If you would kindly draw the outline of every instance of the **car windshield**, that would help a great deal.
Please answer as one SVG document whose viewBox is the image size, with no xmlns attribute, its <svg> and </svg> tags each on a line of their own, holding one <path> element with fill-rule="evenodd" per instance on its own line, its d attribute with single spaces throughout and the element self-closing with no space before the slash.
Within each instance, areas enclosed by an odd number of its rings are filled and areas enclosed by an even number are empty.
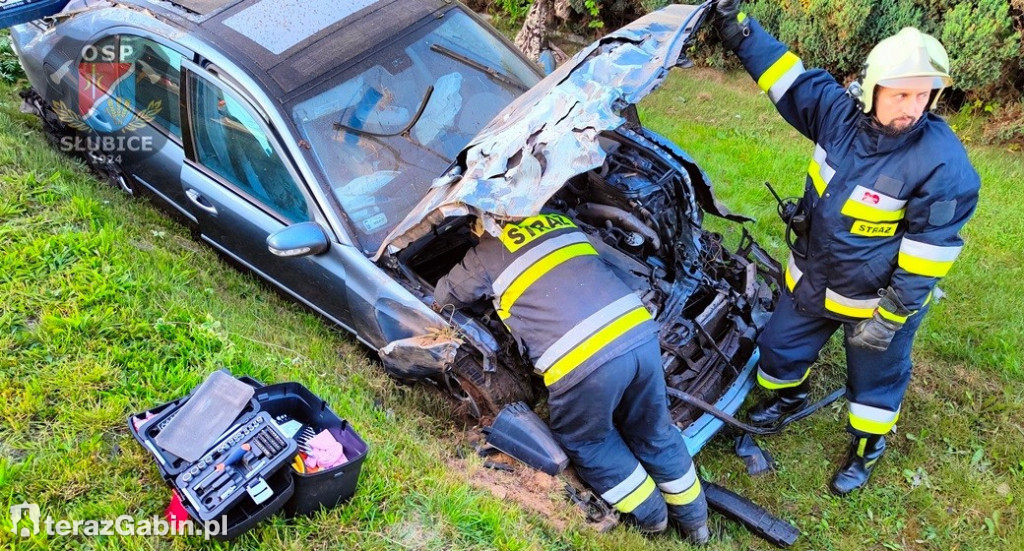
<svg viewBox="0 0 1024 551">
<path fill-rule="evenodd" d="M 293 106 L 293 116 L 329 186 L 356 231 L 359 244 L 366 253 L 375 251 L 389 232 L 422 199 L 434 179 L 441 175 L 472 137 L 505 106 L 539 80 L 537 73 L 501 40 L 457 8 L 394 41 L 341 75 L 323 92 Z"/>
</svg>

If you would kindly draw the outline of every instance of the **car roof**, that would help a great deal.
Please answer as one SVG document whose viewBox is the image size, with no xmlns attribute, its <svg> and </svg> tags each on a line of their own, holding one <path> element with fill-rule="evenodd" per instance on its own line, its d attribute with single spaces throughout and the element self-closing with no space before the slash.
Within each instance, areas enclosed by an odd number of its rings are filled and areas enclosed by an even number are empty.
<svg viewBox="0 0 1024 551">
<path fill-rule="evenodd" d="M 351 0 L 345 3 L 334 0 L 155 0 L 136 0 L 130 3 L 149 10 L 156 17 L 181 27 L 222 51 L 263 84 L 271 96 L 284 103 L 363 57 L 379 45 L 426 17 L 457 4 L 449 0 Z"/>
</svg>

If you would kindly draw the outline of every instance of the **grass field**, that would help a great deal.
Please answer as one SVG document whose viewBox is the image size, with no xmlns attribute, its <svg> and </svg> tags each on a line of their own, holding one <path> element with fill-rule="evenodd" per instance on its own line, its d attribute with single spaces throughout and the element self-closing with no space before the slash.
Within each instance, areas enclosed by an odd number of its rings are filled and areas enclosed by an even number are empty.
<svg viewBox="0 0 1024 551">
<path fill-rule="evenodd" d="M 230 546 L 255 549 L 683 549 L 687 546 L 671 536 L 648 540 L 622 527 L 604 535 L 589 528 L 553 482 L 485 470 L 471 451 L 464 428 L 446 415 L 447 405 L 421 389 L 398 389 L 355 341 L 231 267 L 147 202 L 129 199 L 98 183 L 82 165 L 50 150 L 33 118 L 20 114 L 14 87 L 0 87 L 0 503 L 36 502 L 54 518 L 147 517 L 161 512 L 170 496 L 149 456 L 130 438 L 125 421 L 129 414 L 183 395 L 219 366 L 269 382 L 298 380 L 326 399 L 372 445 L 356 496 L 348 505 L 309 518 L 268 520 Z M 1019 257 L 1024 228 L 1015 191 L 1024 160 L 995 148 L 977 147 L 971 153 L 985 183 L 979 213 L 966 232 L 967 249 L 943 287 L 950 296 L 932 310 L 915 352 L 916 370 L 900 424 L 869 488 L 849 500 L 831 498 L 824 486 L 845 447 L 844 410 L 837 405 L 763 443 L 781 463 L 778 473 L 755 479 L 746 476 L 728 441 L 716 441 L 697 458 L 704 476 L 742 492 L 801 528 L 800 549 L 1024 549 L 1024 527 L 1017 499 L 1024 494 L 1024 392 L 1022 368 L 1024 292 Z M 799 190 L 812 146 L 787 127 L 745 76 L 695 71 L 677 74 L 640 109 L 647 123 L 687 148 L 716 182 L 720 197 L 734 209 L 758 217 L 751 230 L 779 256 L 784 251 L 765 180 L 792 194 Z M 174 549 L 229 546 L 185 538 L 13 538 L 5 512 L 0 511 L 0 544 L 25 549 Z M 769 548 L 737 525 L 714 515 L 712 549 Z M 814 377 L 817 395 L 842 384 L 842 359 L 834 347 L 826 353 Z"/>
</svg>

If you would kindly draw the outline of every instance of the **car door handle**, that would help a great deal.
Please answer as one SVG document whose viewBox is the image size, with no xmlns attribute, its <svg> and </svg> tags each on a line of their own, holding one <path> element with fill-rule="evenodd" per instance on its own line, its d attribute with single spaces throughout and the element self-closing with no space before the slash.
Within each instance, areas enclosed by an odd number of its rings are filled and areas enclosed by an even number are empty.
<svg viewBox="0 0 1024 551">
<path fill-rule="evenodd" d="M 187 189 L 185 193 L 189 200 L 199 208 L 211 214 L 216 215 L 218 211 L 215 206 L 211 205 L 199 192 L 193 189 Z"/>
</svg>

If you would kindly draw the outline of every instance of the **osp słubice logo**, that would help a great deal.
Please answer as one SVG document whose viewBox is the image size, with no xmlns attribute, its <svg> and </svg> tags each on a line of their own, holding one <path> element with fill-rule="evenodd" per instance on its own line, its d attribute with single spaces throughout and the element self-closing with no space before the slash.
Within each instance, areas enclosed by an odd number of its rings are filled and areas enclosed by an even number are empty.
<svg viewBox="0 0 1024 551">
<path fill-rule="evenodd" d="M 136 66 L 131 60 L 134 54 L 132 46 L 123 43 L 119 48 L 113 44 L 86 46 L 78 66 L 77 83 L 77 113 L 62 100 L 53 101 L 53 108 L 59 119 L 72 128 L 81 132 L 94 131 L 103 134 L 135 132 L 151 121 L 162 110 L 162 102 L 156 98 L 144 106 L 136 106 Z"/>
</svg>

